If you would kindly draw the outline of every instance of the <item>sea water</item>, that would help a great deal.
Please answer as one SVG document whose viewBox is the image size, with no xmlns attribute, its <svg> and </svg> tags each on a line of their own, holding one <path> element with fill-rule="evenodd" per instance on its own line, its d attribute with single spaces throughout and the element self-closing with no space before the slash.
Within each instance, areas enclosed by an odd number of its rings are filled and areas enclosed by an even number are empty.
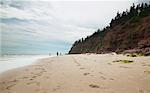
<svg viewBox="0 0 150 93">
<path fill-rule="evenodd" d="M 10 70 L 16 68 L 21 67 L 32 64 L 33 62 L 37 62 L 35 61 L 41 58 L 51 57 L 53 56 L 43 55 L 2 55 L 4 56 L 0 56 L 0 73 Z"/>
</svg>

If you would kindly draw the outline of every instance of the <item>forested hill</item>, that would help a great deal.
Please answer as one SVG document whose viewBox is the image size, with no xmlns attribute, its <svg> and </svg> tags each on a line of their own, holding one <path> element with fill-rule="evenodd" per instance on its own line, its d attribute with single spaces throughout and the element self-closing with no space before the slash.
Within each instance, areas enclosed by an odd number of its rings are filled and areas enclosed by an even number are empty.
<svg viewBox="0 0 150 93">
<path fill-rule="evenodd" d="M 101 30 L 99 29 L 94 33 L 90 36 L 87 36 L 84 40 L 83 38 L 77 41 L 73 44 L 71 50 L 70 48 L 69 54 L 91 53 L 98 53 L 117 52 L 122 52 L 126 50 L 137 50 L 144 53 L 150 53 L 150 4 L 144 3 L 140 4 L 139 3 L 136 7 L 134 4 L 130 8 L 130 10 L 122 11 L 124 12 L 120 13 L 118 12 L 115 18 L 111 20 L 110 25 Z"/>
</svg>

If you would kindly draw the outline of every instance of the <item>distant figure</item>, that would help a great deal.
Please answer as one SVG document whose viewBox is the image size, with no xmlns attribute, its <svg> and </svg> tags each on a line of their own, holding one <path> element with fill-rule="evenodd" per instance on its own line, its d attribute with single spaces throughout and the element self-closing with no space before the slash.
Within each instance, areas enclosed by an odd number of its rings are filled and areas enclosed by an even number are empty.
<svg viewBox="0 0 150 93">
<path fill-rule="evenodd" d="M 57 57 L 59 55 L 58 51 L 57 53 Z"/>
<path fill-rule="evenodd" d="M 49 53 L 49 56 L 51 56 L 51 53 Z"/>
</svg>

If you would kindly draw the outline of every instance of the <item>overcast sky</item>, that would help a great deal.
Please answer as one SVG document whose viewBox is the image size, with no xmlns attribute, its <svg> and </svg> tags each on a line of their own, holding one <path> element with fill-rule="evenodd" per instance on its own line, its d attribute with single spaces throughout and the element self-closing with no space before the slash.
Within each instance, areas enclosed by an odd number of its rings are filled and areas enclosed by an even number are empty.
<svg viewBox="0 0 150 93">
<path fill-rule="evenodd" d="M 109 25 L 111 19 L 115 17 L 117 11 L 121 12 L 124 10 L 129 9 L 133 2 L 136 3 L 138 2 L 134 0 L 110 0 L 88 1 L 84 0 L 80 1 L 73 1 L 75 0 L 67 1 L 52 1 L 30 0 L 0 0 L 0 17 L 1 45 L 1 52 L 5 54 L 34 54 L 55 53 L 58 51 L 63 53 L 67 53 L 71 47 L 74 41 L 91 34 L 97 30 L 99 28 L 101 29 L 106 26 Z"/>
</svg>

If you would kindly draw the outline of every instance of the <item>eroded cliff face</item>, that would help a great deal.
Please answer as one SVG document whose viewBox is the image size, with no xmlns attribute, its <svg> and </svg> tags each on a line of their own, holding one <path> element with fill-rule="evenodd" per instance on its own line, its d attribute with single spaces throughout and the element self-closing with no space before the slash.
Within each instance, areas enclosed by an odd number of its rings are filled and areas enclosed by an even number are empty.
<svg viewBox="0 0 150 93">
<path fill-rule="evenodd" d="M 103 45 L 105 50 L 118 51 L 129 49 L 142 48 L 150 47 L 150 16 L 146 16 L 148 17 L 141 18 L 138 22 L 132 23 L 131 20 L 127 22 L 123 25 L 118 25 L 112 28 L 105 36 L 103 40 Z"/>
<path fill-rule="evenodd" d="M 131 49 L 137 50 L 146 51 L 146 53 L 150 53 L 150 15 L 147 15 L 147 16 L 140 18 L 137 20 L 133 22 L 133 19 L 128 20 L 123 23 L 117 24 L 118 25 L 113 25 L 110 27 L 109 27 L 102 31 L 99 31 L 90 36 L 81 42 L 75 43 L 73 45 L 70 51 L 69 50 L 69 54 L 82 53 L 99 53 L 116 52 L 121 52 L 127 50 L 133 50 Z"/>
</svg>

